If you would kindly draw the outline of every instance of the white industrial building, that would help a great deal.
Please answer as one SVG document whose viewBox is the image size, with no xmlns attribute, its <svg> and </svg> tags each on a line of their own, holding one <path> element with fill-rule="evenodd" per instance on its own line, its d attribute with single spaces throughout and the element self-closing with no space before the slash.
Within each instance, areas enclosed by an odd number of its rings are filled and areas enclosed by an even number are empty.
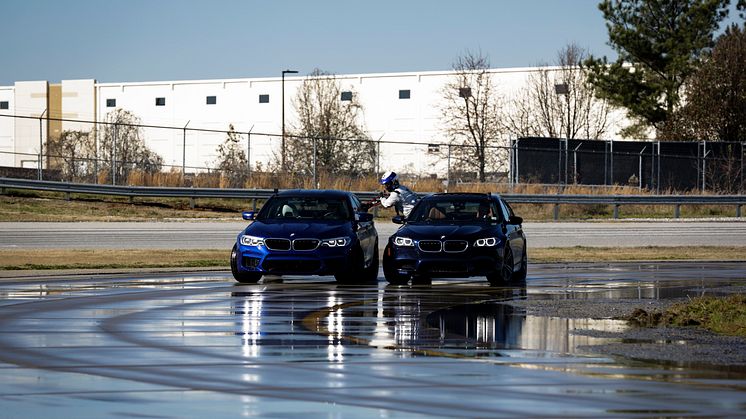
<svg viewBox="0 0 746 419">
<path fill-rule="evenodd" d="M 91 124 L 72 121 L 103 121 L 107 113 L 116 108 L 122 108 L 135 114 L 144 125 L 173 127 L 177 129 L 143 128 L 143 135 L 149 147 L 163 157 L 165 164 L 177 167 L 207 167 L 214 160 L 217 146 L 225 140 L 225 134 L 188 131 L 185 137 L 183 127 L 226 131 L 231 123 L 237 131 L 277 135 L 273 137 L 252 134 L 250 163 L 266 165 L 273 153 L 279 152 L 282 121 L 282 77 L 268 78 L 112 83 L 98 83 L 94 80 L 64 80 L 57 84 L 41 81 L 22 81 L 10 86 L 0 86 L 0 166 L 37 168 L 40 140 L 67 130 L 90 130 Z M 365 126 L 374 140 L 382 139 L 381 152 L 381 170 L 390 169 L 422 174 L 443 172 L 443 167 L 436 164 L 437 158 L 428 152 L 428 146 L 384 143 L 391 142 L 445 143 L 441 123 L 440 110 L 443 99 L 442 89 L 455 73 L 451 71 L 336 75 L 343 91 L 351 91 L 363 106 Z M 501 94 L 508 95 L 525 85 L 528 75 L 537 68 L 492 69 L 493 79 Z M 285 118 L 287 129 L 295 122 L 292 100 L 305 77 L 299 76 L 284 78 Z M 12 118 L 5 115 L 32 117 L 37 119 Z M 65 119 L 61 121 L 38 119 L 46 117 Z"/>
</svg>

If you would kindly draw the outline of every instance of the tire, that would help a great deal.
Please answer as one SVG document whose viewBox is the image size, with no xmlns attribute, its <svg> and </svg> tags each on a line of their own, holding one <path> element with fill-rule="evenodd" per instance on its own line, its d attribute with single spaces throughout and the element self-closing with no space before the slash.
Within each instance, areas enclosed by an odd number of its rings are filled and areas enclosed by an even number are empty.
<svg viewBox="0 0 746 419">
<path fill-rule="evenodd" d="M 261 274 L 254 273 L 240 272 L 237 265 L 237 246 L 238 245 L 234 244 L 230 257 L 230 261 L 231 271 L 235 280 L 238 282 L 248 284 L 254 284 L 258 282 L 261 278 Z"/>
<path fill-rule="evenodd" d="M 342 272 L 337 273 L 334 275 L 337 282 L 343 284 L 357 284 L 371 282 L 377 278 L 378 267 L 377 250 L 375 254 L 374 259 L 369 267 L 365 268 L 364 263 L 365 263 L 362 249 L 358 245 L 352 252 L 351 258 L 352 262 L 349 268 Z"/>
<path fill-rule="evenodd" d="M 491 285 L 502 285 L 506 284 L 512 280 L 513 276 L 513 266 L 514 264 L 512 252 L 510 249 L 509 245 L 506 244 L 503 257 L 502 262 L 500 269 L 488 275 L 487 274 L 487 279 Z"/>
<path fill-rule="evenodd" d="M 526 246 L 524 243 L 523 253 L 520 270 L 514 273 L 512 279 L 516 281 L 522 282 L 526 280 L 527 274 L 527 257 Z"/>
<path fill-rule="evenodd" d="M 384 251 L 383 262 L 383 266 L 384 276 L 387 281 L 388 282 L 393 285 L 404 285 L 408 283 L 410 279 L 410 275 L 403 275 L 398 273 L 393 265 L 390 244 L 388 244 Z"/>
<path fill-rule="evenodd" d="M 380 261 L 379 253 L 378 248 L 378 240 L 376 240 L 374 250 L 373 260 L 372 260 L 370 265 L 364 271 L 364 280 L 367 282 L 377 282 L 378 278 L 378 273 Z"/>
</svg>

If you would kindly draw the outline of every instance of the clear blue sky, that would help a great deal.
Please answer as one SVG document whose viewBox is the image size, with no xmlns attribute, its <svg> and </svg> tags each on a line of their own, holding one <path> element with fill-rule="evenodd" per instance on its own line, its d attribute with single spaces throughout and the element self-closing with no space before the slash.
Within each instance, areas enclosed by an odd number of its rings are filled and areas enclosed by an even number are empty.
<svg viewBox="0 0 746 419">
<path fill-rule="evenodd" d="M 449 70 L 455 58 L 466 50 L 480 51 L 489 56 L 493 67 L 522 67 L 553 61 L 557 51 L 570 42 L 575 42 L 595 55 L 615 57 L 607 42 L 605 23 L 597 6 L 598 0 L 477 0 L 443 1 L 439 0 L 315 1 L 292 0 L 278 1 L 108 0 L 1 0 L 0 21 L 3 37 L 0 47 L 0 85 L 12 85 L 15 81 L 93 78 L 103 82 L 258 77 L 275 77 L 286 67 L 306 74 L 317 68 L 337 74 L 437 70 Z"/>
</svg>

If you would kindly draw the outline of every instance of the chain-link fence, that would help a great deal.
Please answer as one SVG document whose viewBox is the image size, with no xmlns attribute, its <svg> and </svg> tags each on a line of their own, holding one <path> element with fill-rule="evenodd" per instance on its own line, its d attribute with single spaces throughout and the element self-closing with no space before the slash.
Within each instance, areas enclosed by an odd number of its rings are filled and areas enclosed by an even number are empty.
<svg viewBox="0 0 746 419">
<path fill-rule="evenodd" d="M 513 141 L 512 148 L 511 174 L 514 182 L 527 182 L 566 185 L 624 185 L 652 191 L 658 193 L 676 191 L 690 191 L 694 190 L 724 193 L 742 193 L 746 188 L 744 176 L 744 161 L 746 157 L 746 142 L 715 142 L 699 141 L 681 142 L 570 140 L 551 138 L 522 138 Z"/>
<path fill-rule="evenodd" d="M 745 188 L 744 173 L 745 143 L 571 140 L 547 138 L 522 138 L 511 141 L 485 141 L 482 146 L 453 144 L 443 141 L 420 142 L 387 140 L 314 138 L 253 132 L 251 128 L 230 125 L 229 129 L 146 125 L 126 118 L 93 121 L 1 115 L 0 117 L 39 121 L 38 130 L 26 130 L 22 138 L 16 137 L 14 150 L 0 148 L 0 176 L 121 185 L 254 188 L 332 188 L 362 190 L 377 189 L 376 179 L 384 171 L 395 170 L 411 183 L 420 182 L 425 190 L 449 189 L 456 185 L 487 182 L 513 186 L 518 184 L 573 185 L 623 185 L 656 192 L 695 190 L 742 194 Z"/>
</svg>

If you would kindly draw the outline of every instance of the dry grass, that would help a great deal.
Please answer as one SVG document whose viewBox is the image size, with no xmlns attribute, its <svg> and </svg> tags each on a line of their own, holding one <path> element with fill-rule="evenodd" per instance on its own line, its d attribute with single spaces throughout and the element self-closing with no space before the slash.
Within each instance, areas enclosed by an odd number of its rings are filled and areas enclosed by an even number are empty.
<svg viewBox="0 0 746 419">
<path fill-rule="evenodd" d="M 529 248 L 529 260 L 534 263 L 539 262 L 607 262 L 630 261 L 661 261 L 684 260 L 724 261 L 746 261 L 746 246 L 725 246 L 697 247 L 693 246 L 657 247 L 579 247 L 564 248 Z"/>
<path fill-rule="evenodd" d="M 0 251 L 0 270 L 59 269 L 170 268 L 213 267 L 228 269 L 229 251 L 218 249 L 180 250 L 154 249 L 94 250 L 81 249 L 61 250 L 56 249 L 32 250 L 9 249 Z M 679 247 L 607 248 L 572 247 L 568 248 L 529 249 L 529 259 L 532 263 L 551 262 L 600 262 L 633 261 L 702 260 L 746 260 L 746 247 Z"/>
<path fill-rule="evenodd" d="M 139 199 L 131 204 L 127 198 L 109 197 L 105 200 L 100 197 L 77 197 L 70 201 L 65 200 L 61 194 L 49 193 L 40 193 L 31 195 L 24 194 L 8 196 L 0 196 L 0 221 L 30 221 L 34 222 L 49 221 L 114 221 L 159 220 L 171 218 L 233 218 L 240 219 L 240 210 L 249 208 L 238 201 L 222 201 L 218 203 L 207 200 L 200 202 L 198 207 L 191 209 L 188 200 L 178 199 Z"/>
<path fill-rule="evenodd" d="M 141 268 L 196 267 L 228 267 L 229 259 L 229 250 L 178 250 L 144 249 L 109 250 L 58 250 L 54 249 L 44 250 L 15 250 L 0 250 L 0 270 L 57 269 Z"/>
</svg>

